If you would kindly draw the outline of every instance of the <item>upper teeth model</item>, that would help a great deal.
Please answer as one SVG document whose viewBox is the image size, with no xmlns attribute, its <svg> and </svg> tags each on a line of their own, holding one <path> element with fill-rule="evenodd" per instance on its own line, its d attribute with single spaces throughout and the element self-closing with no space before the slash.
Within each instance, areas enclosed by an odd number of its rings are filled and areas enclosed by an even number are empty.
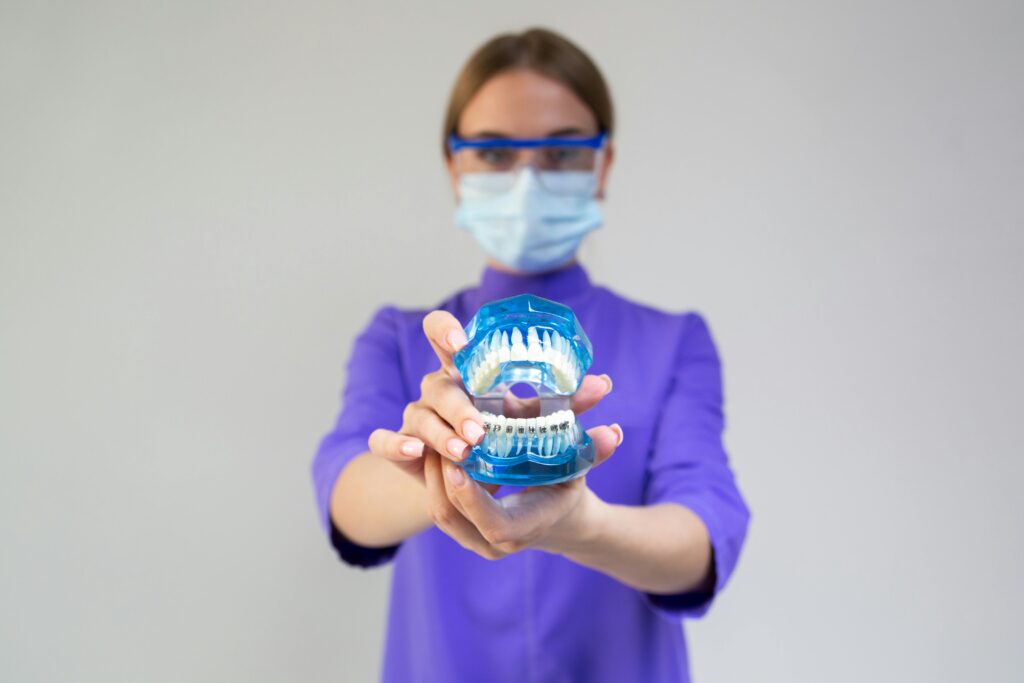
<svg viewBox="0 0 1024 683">
<path fill-rule="evenodd" d="M 493 483 L 533 485 L 564 481 L 582 475 L 593 464 L 593 444 L 569 407 L 571 395 L 577 390 L 592 361 L 591 345 L 571 309 L 559 303 L 531 295 L 522 295 L 485 304 L 466 327 L 468 344 L 453 357 L 464 384 L 484 418 L 485 436 L 462 465 L 475 478 Z M 505 393 L 519 382 L 533 387 L 539 398 L 540 416 L 528 418 L 502 415 Z"/>
<path fill-rule="evenodd" d="M 543 362 L 549 364 L 559 390 L 574 393 L 582 374 L 579 360 L 571 349 L 571 342 L 567 340 L 556 330 L 552 331 L 545 329 L 538 331 L 537 325 L 526 328 L 525 342 L 523 330 L 519 327 L 508 329 L 497 329 L 487 335 L 479 345 L 467 368 L 466 384 L 471 393 L 476 394 L 486 392 L 499 374 L 502 364 L 515 361 Z"/>
</svg>

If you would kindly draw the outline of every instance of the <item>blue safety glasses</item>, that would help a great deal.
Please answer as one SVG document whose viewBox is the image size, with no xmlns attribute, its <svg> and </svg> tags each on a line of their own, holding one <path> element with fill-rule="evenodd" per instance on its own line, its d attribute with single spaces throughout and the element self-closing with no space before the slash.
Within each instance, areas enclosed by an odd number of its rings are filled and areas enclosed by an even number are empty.
<svg viewBox="0 0 1024 683">
<path fill-rule="evenodd" d="M 593 175 L 599 169 L 607 134 L 603 132 L 589 137 L 493 138 L 466 138 L 453 134 L 449 134 L 448 145 L 456 170 L 460 176 L 472 175 L 494 188 L 511 186 L 521 169 L 526 166 L 534 168 L 544 185 L 556 188 L 578 185 L 584 175 Z"/>
<path fill-rule="evenodd" d="M 538 171 L 551 170 L 591 171 L 596 169 L 596 164 L 606 139 L 606 133 L 588 137 L 499 138 L 464 138 L 451 133 L 448 145 L 460 172 L 469 172 L 507 171 L 531 160 Z"/>
</svg>

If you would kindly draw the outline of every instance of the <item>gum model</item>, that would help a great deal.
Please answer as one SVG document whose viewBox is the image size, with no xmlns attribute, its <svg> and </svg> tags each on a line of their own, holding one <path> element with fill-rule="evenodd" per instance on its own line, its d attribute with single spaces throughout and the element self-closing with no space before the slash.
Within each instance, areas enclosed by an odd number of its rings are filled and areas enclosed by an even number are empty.
<svg viewBox="0 0 1024 683">
<path fill-rule="evenodd" d="M 484 304 L 466 327 L 468 344 L 454 355 L 454 361 L 465 386 L 484 418 L 485 436 L 461 465 L 475 480 L 506 485 L 530 486 L 557 483 L 580 477 L 594 464 L 594 445 L 570 408 L 570 398 L 577 390 L 592 361 L 592 346 L 571 309 L 559 303 L 529 294 L 524 294 Z M 512 386 L 520 383 L 533 387 L 539 398 L 540 416 L 529 418 L 506 417 L 503 413 L 504 397 Z"/>
</svg>

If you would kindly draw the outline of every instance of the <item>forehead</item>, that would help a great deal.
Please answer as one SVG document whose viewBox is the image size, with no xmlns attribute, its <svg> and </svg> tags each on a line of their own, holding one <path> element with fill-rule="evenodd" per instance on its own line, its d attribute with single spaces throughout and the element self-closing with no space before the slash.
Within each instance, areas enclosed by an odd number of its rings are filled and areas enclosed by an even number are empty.
<svg viewBox="0 0 1024 683">
<path fill-rule="evenodd" d="M 588 106 L 565 85 L 554 79 L 529 70 L 519 69 L 500 73 L 489 79 L 468 102 L 459 121 L 458 134 L 470 137 L 486 132 L 513 137 L 542 137 L 562 129 L 575 128 L 585 134 L 597 134 L 598 130 L 596 119 Z"/>
</svg>

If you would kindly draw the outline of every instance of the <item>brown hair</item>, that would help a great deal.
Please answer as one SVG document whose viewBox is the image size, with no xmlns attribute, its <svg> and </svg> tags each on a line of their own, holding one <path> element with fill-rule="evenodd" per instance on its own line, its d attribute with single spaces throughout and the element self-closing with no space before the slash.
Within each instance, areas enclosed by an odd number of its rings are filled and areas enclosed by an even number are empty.
<svg viewBox="0 0 1024 683">
<path fill-rule="evenodd" d="M 610 92 L 600 71 L 586 53 L 573 43 L 557 33 L 541 28 L 532 28 L 517 34 L 509 33 L 496 36 L 477 49 L 468 60 L 457 78 L 450 95 L 443 126 L 442 145 L 445 156 L 449 154 L 447 143 L 449 134 L 457 132 L 458 121 L 466 105 L 488 79 L 507 69 L 527 68 L 559 81 L 567 87 L 589 107 L 595 115 L 600 131 L 610 135 L 613 131 L 614 115 Z"/>
</svg>

